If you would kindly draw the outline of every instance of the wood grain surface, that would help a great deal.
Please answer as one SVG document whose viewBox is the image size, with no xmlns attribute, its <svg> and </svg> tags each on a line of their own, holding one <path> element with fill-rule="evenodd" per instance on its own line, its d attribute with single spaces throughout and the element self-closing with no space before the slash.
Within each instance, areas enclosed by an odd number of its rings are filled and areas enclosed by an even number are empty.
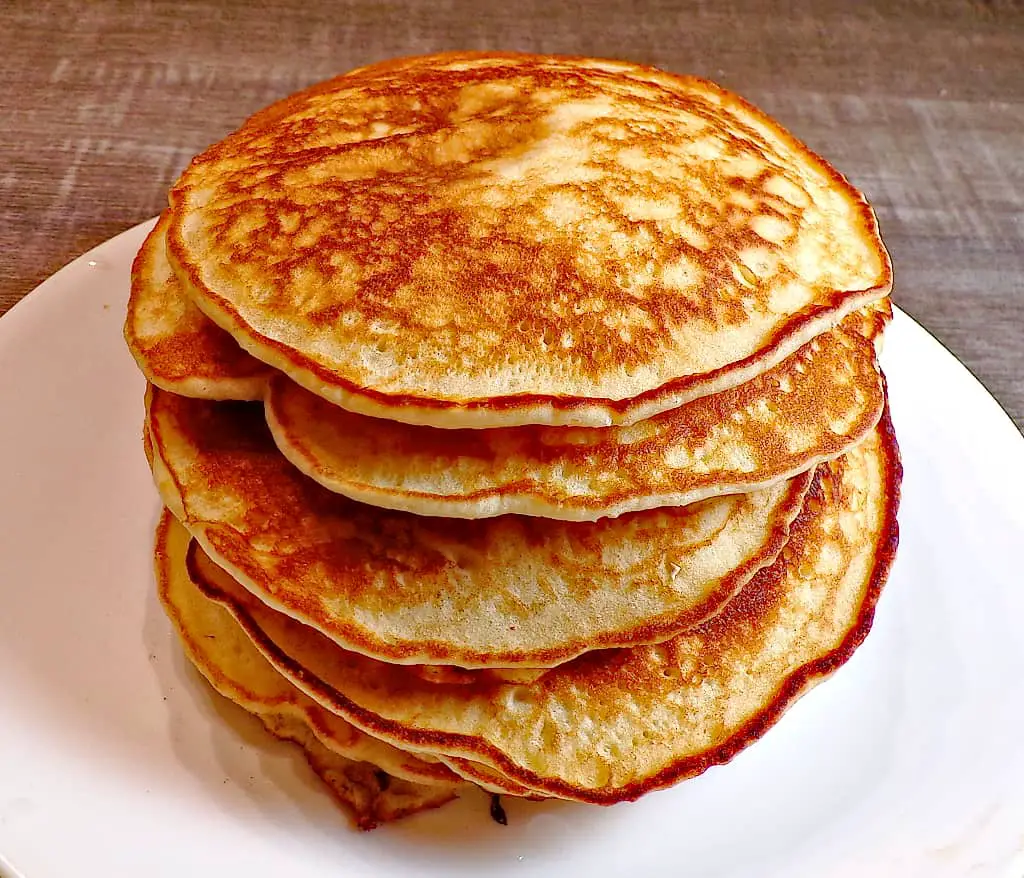
<svg viewBox="0 0 1024 878">
<path fill-rule="evenodd" d="M 499 48 L 618 57 L 711 77 L 758 103 L 831 161 L 869 195 L 896 265 L 895 300 L 937 335 L 986 383 L 1020 426 L 1024 423 L 1024 4 L 1023 0 L 882 2 L 661 2 L 521 0 L 347 2 L 214 0 L 155 2 L 2 0 L 0 18 L 0 314 L 74 256 L 161 210 L 167 188 L 194 153 L 226 134 L 248 114 L 280 96 L 354 66 L 391 56 L 458 48 Z"/>
</svg>

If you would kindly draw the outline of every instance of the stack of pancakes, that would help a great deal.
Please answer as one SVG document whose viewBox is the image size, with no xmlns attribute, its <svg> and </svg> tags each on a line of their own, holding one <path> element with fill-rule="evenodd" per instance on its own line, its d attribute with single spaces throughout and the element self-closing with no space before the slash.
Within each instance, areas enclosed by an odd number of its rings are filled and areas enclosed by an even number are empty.
<svg viewBox="0 0 1024 878">
<path fill-rule="evenodd" d="M 447 801 L 470 783 L 496 794 L 608 804 L 637 797 L 723 763 L 766 731 L 797 696 L 843 663 L 865 637 L 895 549 L 900 467 L 875 348 L 890 317 L 891 268 L 868 204 L 842 177 L 767 116 L 714 84 L 617 62 L 532 56 L 449 54 L 374 65 L 321 84 L 266 109 L 190 163 L 135 263 L 125 337 L 147 380 L 145 447 L 166 510 L 155 545 L 160 596 L 190 659 L 217 690 L 305 748 L 311 763 L 364 827 Z"/>
</svg>

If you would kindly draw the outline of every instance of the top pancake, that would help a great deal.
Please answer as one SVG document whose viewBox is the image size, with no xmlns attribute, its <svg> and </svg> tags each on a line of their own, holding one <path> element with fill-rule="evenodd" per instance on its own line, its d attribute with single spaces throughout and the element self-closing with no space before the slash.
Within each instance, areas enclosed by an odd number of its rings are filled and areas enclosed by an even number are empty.
<svg viewBox="0 0 1024 878">
<path fill-rule="evenodd" d="M 631 423 L 751 379 L 890 289 L 891 271 L 870 207 L 840 175 L 761 112 L 711 83 L 621 63 L 518 55 L 443 55 L 367 67 L 271 107 L 193 161 L 174 189 L 168 241 L 171 259 L 197 305 L 254 356 L 283 371 L 315 394 L 353 411 L 425 425 L 483 427 L 535 423 L 590 426 Z"/>
</svg>

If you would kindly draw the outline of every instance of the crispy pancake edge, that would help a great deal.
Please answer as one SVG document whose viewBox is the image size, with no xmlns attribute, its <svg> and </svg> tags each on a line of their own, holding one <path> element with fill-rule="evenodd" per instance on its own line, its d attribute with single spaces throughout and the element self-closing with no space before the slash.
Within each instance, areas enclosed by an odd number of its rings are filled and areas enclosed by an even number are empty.
<svg viewBox="0 0 1024 878">
<path fill-rule="evenodd" d="M 261 400 L 273 369 L 242 351 L 233 338 L 206 318 L 177 281 L 169 265 L 161 267 L 158 250 L 162 245 L 159 239 L 166 236 L 169 214 L 164 210 L 136 254 L 131 267 L 130 294 L 123 326 L 123 338 L 138 367 L 148 381 L 168 391 L 190 397 L 217 400 Z M 161 299 L 180 298 L 181 308 L 188 316 L 178 320 L 174 333 L 157 340 L 146 335 L 145 307 L 154 307 Z M 174 289 L 153 290 L 153 274 L 165 267 Z M 189 331 L 182 328 L 182 322 L 189 317 L 201 317 L 200 326 Z"/>
</svg>

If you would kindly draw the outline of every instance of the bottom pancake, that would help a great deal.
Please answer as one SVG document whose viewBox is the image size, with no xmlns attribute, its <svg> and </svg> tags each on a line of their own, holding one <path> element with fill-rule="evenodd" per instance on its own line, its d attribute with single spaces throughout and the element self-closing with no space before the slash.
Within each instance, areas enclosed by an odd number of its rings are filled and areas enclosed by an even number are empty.
<svg viewBox="0 0 1024 878">
<path fill-rule="evenodd" d="M 888 413 L 861 445 L 819 469 L 805 506 L 792 528 L 789 542 L 774 565 L 761 571 L 717 617 L 661 644 L 590 653 L 549 671 L 533 685 L 486 684 L 455 685 L 431 684 L 402 668 L 347 651 L 314 630 L 266 606 L 235 582 L 204 583 L 203 592 L 228 609 L 272 665 L 314 700 L 372 734 L 406 749 L 443 754 L 449 763 L 471 777 L 477 770 L 463 759 L 495 769 L 498 776 L 540 794 L 602 804 L 632 799 L 723 763 L 764 734 L 798 696 L 844 663 L 866 636 L 896 548 L 901 464 Z"/>
</svg>

